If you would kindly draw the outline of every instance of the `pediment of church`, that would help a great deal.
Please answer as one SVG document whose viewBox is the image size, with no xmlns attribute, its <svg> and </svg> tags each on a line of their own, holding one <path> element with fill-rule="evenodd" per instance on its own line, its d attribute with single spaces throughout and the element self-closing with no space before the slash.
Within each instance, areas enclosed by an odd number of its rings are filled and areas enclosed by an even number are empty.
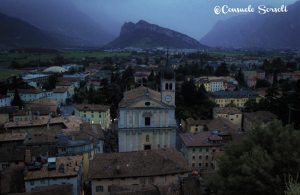
<svg viewBox="0 0 300 195">
<path fill-rule="evenodd" d="M 167 106 L 165 103 L 157 101 L 158 100 L 154 100 L 149 98 L 143 98 L 131 103 L 131 104 L 127 106 L 130 108 L 168 108 L 168 104 Z"/>
</svg>

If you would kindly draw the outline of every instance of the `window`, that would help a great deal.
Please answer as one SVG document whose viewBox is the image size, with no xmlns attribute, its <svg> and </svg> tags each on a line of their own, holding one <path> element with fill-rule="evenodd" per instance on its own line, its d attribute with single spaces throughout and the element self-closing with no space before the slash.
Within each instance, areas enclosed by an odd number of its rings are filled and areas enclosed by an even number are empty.
<svg viewBox="0 0 300 195">
<path fill-rule="evenodd" d="M 209 150 L 209 148 L 206 148 L 206 152 L 210 151 Z"/>
<path fill-rule="evenodd" d="M 206 160 L 208 160 L 208 155 L 206 155 Z"/>
<path fill-rule="evenodd" d="M 199 163 L 199 167 L 201 167 L 201 163 Z"/>
<path fill-rule="evenodd" d="M 193 152 L 195 152 L 195 148 L 193 148 Z"/>
<path fill-rule="evenodd" d="M 199 159 L 202 159 L 202 157 L 203 156 L 199 155 Z"/>
<path fill-rule="evenodd" d="M 205 166 L 208 167 L 208 163 L 205 163 Z"/>
<path fill-rule="evenodd" d="M 96 186 L 96 192 L 103 192 L 104 191 L 103 186 Z"/>
<path fill-rule="evenodd" d="M 192 159 L 195 159 L 195 156 L 192 156 Z"/>
<path fill-rule="evenodd" d="M 150 102 L 145 102 L 146 107 L 147 106 L 150 106 Z"/>
<path fill-rule="evenodd" d="M 168 90 L 168 83 L 166 83 L 165 86 L 165 90 Z"/>
<path fill-rule="evenodd" d="M 148 134 L 147 136 L 146 134 L 146 142 L 149 142 L 149 138 L 150 139 Z"/>
<path fill-rule="evenodd" d="M 150 126 L 150 117 L 145 117 L 145 126 Z"/>
<path fill-rule="evenodd" d="M 34 181 L 30 181 L 30 185 L 34 185 Z"/>
<path fill-rule="evenodd" d="M 192 167 L 195 167 L 195 163 L 192 163 Z"/>
<path fill-rule="evenodd" d="M 41 184 L 45 184 L 45 180 L 41 180 L 40 182 Z"/>
<path fill-rule="evenodd" d="M 169 84 L 169 89 L 172 90 L 172 83 Z"/>
</svg>

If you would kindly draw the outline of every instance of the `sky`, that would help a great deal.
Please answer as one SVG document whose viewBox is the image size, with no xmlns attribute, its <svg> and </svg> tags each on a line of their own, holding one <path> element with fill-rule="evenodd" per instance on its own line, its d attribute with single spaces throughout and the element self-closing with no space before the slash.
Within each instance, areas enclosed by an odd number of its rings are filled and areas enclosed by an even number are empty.
<svg viewBox="0 0 300 195">
<path fill-rule="evenodd" d="M 73 0 L 76 6 L 82 11 L 93 18 L 97 22 L 101 23 L 105 27 L 110 29 L 111 33 L 118 35 L 121 27 L 124 22 L 136 22 L 142 19 L 152 23 L 184 33 L 198 40 L 208 32 L 218 20 L 223 20 L 233 16 L 233 14 L 225 15 L 216 15 L 213 10 L 216 5 L 228 5 L 231 7 L 244 7 L 250 5 L 250 4 L 254 6 L 261 5 L 273 6 L 290 5 L 298 0 Z"/>
</svg>

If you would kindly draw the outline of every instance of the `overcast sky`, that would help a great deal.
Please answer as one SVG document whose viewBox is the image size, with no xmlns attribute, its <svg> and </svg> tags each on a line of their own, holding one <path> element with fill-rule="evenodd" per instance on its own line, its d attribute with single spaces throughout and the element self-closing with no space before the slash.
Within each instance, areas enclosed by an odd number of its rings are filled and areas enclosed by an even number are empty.
<svg viewBox="0 0 300 195">
<path fill-rule="evenodd" d="M 297 0 L 74 0 L 78 8 L 95 19 L 103 24 L 106 20 L 113 21 L 109 23 L 109 27 L 114 33 L 118 33 L 122 24 L 129 21 L 136 22 L 141 19 L 169 28 L 176 30 L 189 35 L 197 39 L 199 39 L 206 34 L 217 21 L 233 16 L 234 15 L 214 15 L 213 8 L 217 5 L 222 5 L 226 4 L 233 7 L 246 6 L 251 5 L 256 6 L 261 4 L 275 6 L 279 6 L 283 4 L 288 5 L 293 3 Z"/>
</svg>

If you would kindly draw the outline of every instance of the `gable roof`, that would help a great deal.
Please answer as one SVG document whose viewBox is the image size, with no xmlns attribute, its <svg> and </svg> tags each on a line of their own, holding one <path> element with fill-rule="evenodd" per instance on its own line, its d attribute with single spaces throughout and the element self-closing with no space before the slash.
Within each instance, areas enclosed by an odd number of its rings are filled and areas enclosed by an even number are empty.
<svg viewBox="0 0 300 195">
<path fill-rule="evenodd" d="M 187 162 L 184 158 L 179 152 L 174 149 L 161 149 L 159 150 L 136 151 L 132 152 L 110 153 L 105 153 L 96 155 L 94 159 L 90 163 L 89 175 L 90 179 L 105 179 L 118 178 L 139 177 L 156 176 L 161 175 L 176 174 L 185 173 L 190 171 L 190 169 Z"/>
<path fill-rule="evenodd" d="M 129 104 L 134 102 L 138 99 L 142 98 L 143 97 L 147 97 L 151 99 L 156 100 L 160 102 L 161 102 L 161 93 L 160 93 L 149 88 L 142 86 L 140 86 L 136 88 L 125 92 L 124 95 L 123 99 L 120 101 L 119 106 L 122 107 L 129 105 Z"/>
</svg>

